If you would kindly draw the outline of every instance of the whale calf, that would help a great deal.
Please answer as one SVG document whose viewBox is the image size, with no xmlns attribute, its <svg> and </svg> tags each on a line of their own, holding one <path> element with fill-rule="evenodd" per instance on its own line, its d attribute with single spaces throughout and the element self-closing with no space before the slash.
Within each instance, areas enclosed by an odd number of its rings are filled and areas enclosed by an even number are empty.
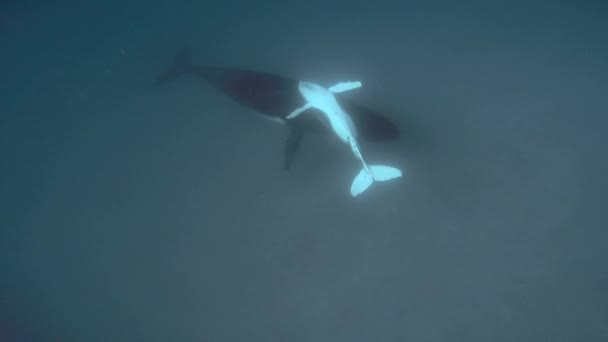
<svg viewBox="0 0 608 342">
<path fill-rule="evenodd" d="M 309 82 L 301 81 L 299 84 L 299 90 L 304 99 L 307 101 L 306 104 L 296 109 L 287 116 L 287 119 L 293 119 L 312 108 L 318 109 L 322 114 L 335 134 L 344 142 L 349 144 L 353 153 L 362 164 L 362 168 L 352 183 L 350 192 L 352 197 L 355 198 L 366 190 L 376 181 L 385 181 L 402 177 L 402 171 L 394 167 L 383 165 L 368 165 L 361 152 L 360 146 L 357 140 L 357 129 L 350 117 L 340 106 L 336 100 L 334 93 L 338 93 L 358 88 L 362 86 L 361 82 L 345 82 L 339 83 L 327 89 L 319 85 Z"/>
</svg>

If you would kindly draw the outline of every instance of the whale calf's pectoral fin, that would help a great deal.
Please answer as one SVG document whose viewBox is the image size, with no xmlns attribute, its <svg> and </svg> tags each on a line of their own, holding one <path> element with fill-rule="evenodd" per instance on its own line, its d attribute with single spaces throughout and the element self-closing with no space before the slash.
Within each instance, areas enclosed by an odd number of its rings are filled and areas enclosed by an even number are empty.
<svg viewBox="0 0 608 342">
<path fill-rule="evenodd" d="M 328 88 L 331 92 L 336 93 L 342 92 L 358 88 L 362 86 L 362 83 L 358 81 L 354 81 L 356 82 L 342 82 L 335 85 L 329 88 Z"/>
<path fill-rule="evenodd" d="M 303 106 L 295 110 L 287 116 L 287 119 L 291 119 L 294 118 L 303 112 L 311 108 L 311 104 L 309 103 L 308 103 Z"/>
<path fill-rule="evenodd" d="M 303 135 L 302 131 L 293 129 L 291 129 L 287 138 L 285 149 L 284 170 L 289 170 L 295 156 L 299 150 L 301 142 Z"/>
</svg>

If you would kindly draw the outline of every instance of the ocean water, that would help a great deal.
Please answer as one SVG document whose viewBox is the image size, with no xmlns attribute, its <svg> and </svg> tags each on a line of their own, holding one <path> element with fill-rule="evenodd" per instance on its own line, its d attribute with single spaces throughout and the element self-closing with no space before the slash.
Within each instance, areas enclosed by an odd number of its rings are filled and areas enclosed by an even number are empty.
<svg viewBox="0 0 608 342">
<path fill-rule="evenodd" d="M 163 1 L 6 1 L 0 2 L 0 330 L 0 341 L 563 341 L 608 341 L 608 231 L 605 217 L 607 124 L 608 52 L 606 41 L 608 7 L 600 2 L 432 2 L 401 2 Z M 263 119 L 193 77 L 184 77 L 162 87 L 151 86 L 156 76 L 167 67 L 173 55 L 184 46 L 192 47 L 196 64 L 229 66 L 266 71 L 328 85 L 348 79 L 364 82 L 356 98 L 392 119 L 402 131 L 398 141 L 362 145 L 368 160 L 402 167 L 403 179 L 376 185 L 354 202 L 347 191 L 360 166 L 346 147 L 328 138 L 307 136 L 290 172 L 282 170 L 286 128 Z"/>
</svg>

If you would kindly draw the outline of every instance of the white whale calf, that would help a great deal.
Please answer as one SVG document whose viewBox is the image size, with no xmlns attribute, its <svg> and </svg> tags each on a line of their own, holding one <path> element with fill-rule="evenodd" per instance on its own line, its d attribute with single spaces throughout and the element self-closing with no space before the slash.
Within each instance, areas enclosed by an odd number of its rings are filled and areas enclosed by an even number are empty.
<svg viewBox="0 0 608 342">
<path fill-rule="evenodd" d="M 322 112 L 326 117 L 332 129 L 342 141 L 349 144 L 354 154 L 361 162 L 363 166 L 361 170 L 354 180 L 351 186 L 351 196 L 354 198 L 365 191 L 376 181 L 384 181 L 398 178 L 402 176 L 401 170 L 390 166 L 382 165 L 368 165 L 362 155 L 356 137 L 356 131 L 355 126 L 349 116 L 338 104 L 333 94 L 361 87 L 361 82 L 345 82 L 339 83 L 327 89 L 319 85 L 309 82 L 299 81 L 299 91 L 307 102 L 305 105 L 295 110 L 287 116 L 287 119 L 291 119 L 299 115 L 310 108 L 315 108 Z"/>
</svg>

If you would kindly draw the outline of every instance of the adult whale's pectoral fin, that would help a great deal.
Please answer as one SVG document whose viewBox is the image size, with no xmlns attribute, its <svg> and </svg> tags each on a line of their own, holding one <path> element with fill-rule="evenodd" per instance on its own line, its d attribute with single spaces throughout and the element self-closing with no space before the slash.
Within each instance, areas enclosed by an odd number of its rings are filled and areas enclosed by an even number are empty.
<svg viewBox="0 0 608 342">
<path fill-rule="evenodd" d="M 362 83 L 358 81 L 354 81 L 356 82 L 342 82 L 335 85 L 329 88 L 328 88 L 331 92 L 336 93 L 342 92 L 358 88 L 362 86 Z"/>
<path fill-rule="evenodd" d="M 308 103 L 303 106 L 295 110 L 286 117 L 287 119 L 291 119 L 294 118 L 303 112 L 311 108 L 311 104 L 309 103 Z"/>
<path fill-rule="evenodd" d="M 303 135 L 302 131 L 293 129 L 291 129 L 287 138 L 285 149 L 284 170 L 289 170 L 295 156 L 299 150 L 301 142 Z"/>
</svg>

